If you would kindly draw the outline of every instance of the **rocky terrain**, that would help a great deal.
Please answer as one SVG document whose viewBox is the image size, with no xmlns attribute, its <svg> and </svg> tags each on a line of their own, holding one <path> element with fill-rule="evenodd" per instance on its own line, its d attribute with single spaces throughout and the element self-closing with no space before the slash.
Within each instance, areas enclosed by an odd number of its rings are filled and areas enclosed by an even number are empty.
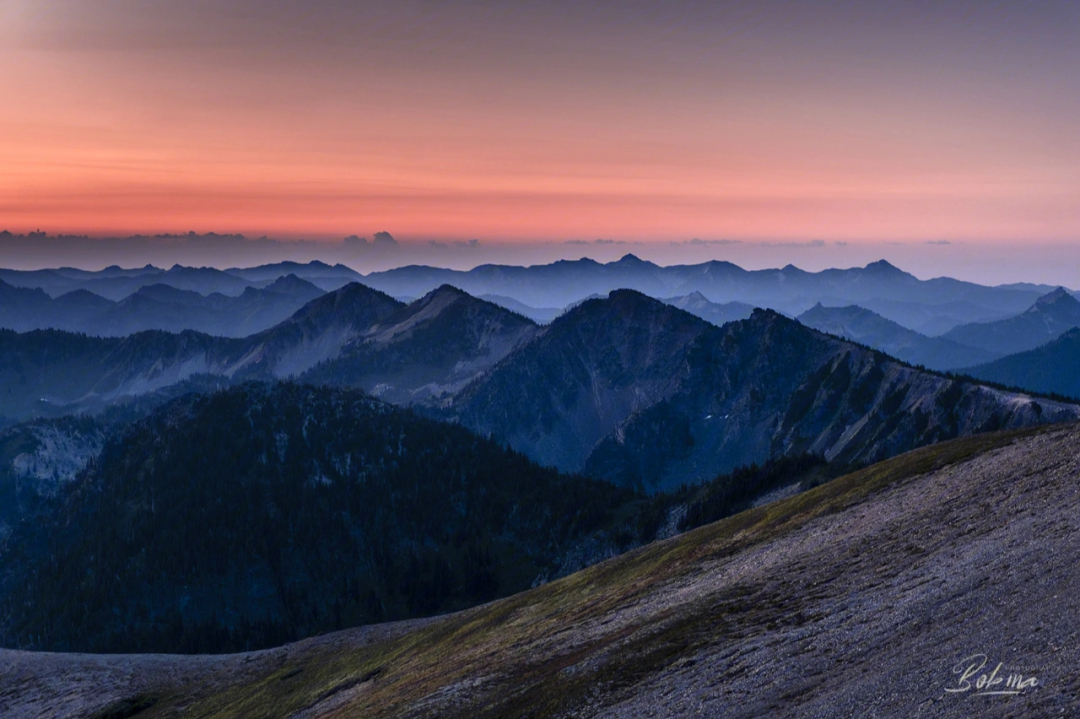
<svg viewBox="0 0 1080 719">
<path fill-rule="evenodd" d="M 594 445 L 632 415 L 672 395 L 685 372 L 685 357 L 691 346 L 711 325 L 685 312 L 632 291 L 616 291 L 607 299 L 590 300 L 572 309 L 538 333 L 532 342 L 518 349 L 448 402 L 449 415 L 482 434 L 493 433 L 541 463 L 579 471 Z"/>
<path fill-rule="evenodd" d="M 435 620 L 331 634 L 275 650 L 222 657 L 100 656 L 0 652 L 5 681 L 0 697 L 3 716 L 274 717 L 651 717 L 655 716 L 796 717 L 1070 717 L 1080 710 L 1080 591 L 1080 485 L 1080 427 L 1067 425 L 1020 433 L 983 435 L 916 450 L 806 492 L 655 544 L 513 597 Z M 1017 694 L 979 693 L 978 677 L 995 673 L 993 689 Z"/>
<path fill-rule="evenodd" d="M 528 343 L 538 332 L 537 324 L 525 317 L 492 303 L 476 298 L 447 285 L 440 287 L 418 300 L 371 324 L 356 338 L 343 347 L 337 356 L 299 375 L 301 381 L 363 389 L 389 401 L 405 405 L 421 402 L 431 402 L 456 393 L 515 349 Z"/>
<path fill-rule="evenodd" d="M 435 292 L 407 306 L 382 293 L 354 282 L 313 300 L 272 328 L 244 338 L 215 337 L 189 330 L 178 334 L 151 330 L 117 338 L 102 338 L 51 330 L 22 333 L 0 330 L 0 380 L 7 390 L 0 397 L 0 413 L 13 420 L 94 411 L 207 374 L 233 381 L 290 378 L 340 359 L 337 365 L 319 368 L 329 383 L 353 383 L 372 391 L 380 384 L 395 383 L 391 398 L 408 403 L 423 386 L 459 387 L 506 354 L 536 326 L 530 320 L 452 289 Z M 407 365 L 399 376 L 386 369 L 389 364 L 396 371 L 402 361 Z M 363 373 L 372 360 L 381 371 Z"/>
</svg>

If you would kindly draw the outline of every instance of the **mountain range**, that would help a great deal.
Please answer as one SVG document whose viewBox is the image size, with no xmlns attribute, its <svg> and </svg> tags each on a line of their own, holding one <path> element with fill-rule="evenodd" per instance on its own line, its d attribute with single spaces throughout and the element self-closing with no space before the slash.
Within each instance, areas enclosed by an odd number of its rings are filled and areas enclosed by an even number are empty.
<svg viewBox="0 0 1080 719">
<path fill-rule="evenodd" d="M 480 602 L 551 580 L 658 538 L 689 530 L 754 505 L 772 492 L 796 493 L 836 477 L 844 468 L 814 455 L 794 455 L 718 476 L 701 485 L 650 497 L 595 479 L 542 468 L 504 445 L 454 424 L 427 419 L 357 391 L 283 383 L 246 383 L 214 392 L 191 393 L 99 420 L 84 417 L 29 421 L 0 432 L 0 536 L 0 639 L 5 645 L 79 651 L 226 651 L 264 647 L 342 626 L 422 616 Z"/>
<path fill-rule="evenodd" d="M 679 297 L 662 298 L 661 301 L 690 313 L 715 325 L 720 326 L 733 321 L 748 319 L 754 310 L 754 306 L 743 302 L 736 302 L 718 303 L 712 302 L 699 292 L 695 291 L 691 294 Z"/>
<path fill-rule="evenodd" d="M 937 336 L 959 325 L 1005 319 L 1023 312 L 1053 287 L 1025 284 L 991 287 L 945 278 L 921 280 L 881 260 L 858 268 L 806 272 L 790 265 L 780 269 L 746 270 L 726 261 L 663 267 L 628 254 L 616 262 L 600 263 L 587 259 L 532 266 L 483 265 L 467 271 L 413 265 L 364 275 L 342 265 L 288 262 L 249 268 L 216 269 L 175 266 L 166 271 L 152 266 L 130 269 L 112 267 L 96 272 L 66 268 L 30 271 L 0 270 L 0 280 L 14 288 L 39 289 L 55 300 L 68 297 L 50 313 L 21 316 L 5 310 L 4 293 L 0 292 L 0 325 L 22 330 L 51 328 L 70 329 L 75 319 L 94 315 L 93 305 L 107 310 L 104 300 L 120 302 L 149 286 L 161 285 L 209 296 L 237 297 L 249 289 L 261 289 L 290 274 L 324 291 L 333 291 L 350 282 L 361 282 L 408 303 L 443 285 L 450 285 L 545 324 L 564 311 L 590 297 L 601 297 L 616 289 L 631 289 L 672 302 L 716 324 L 739 318 L 753 307 L 770 308 L 794 317 L 820 303 L 826 306 L 859 305 L 922 335 Z M 114 318 L 112 332 L 138 329 L 195 330 L 236 335 L 265 328 L 242 324 L 243 312 L 232 328 L 223 322 L 176 324 L 182 313 L 157 324 L 140 315 Z"/>
<path fill-rule="evenodd" d="M 410 266 L 365 275 L 363 283 L 392 295 L 417 297 L 442 284 L 450 284 L 474 295 L 505 295 L 532 307 L 565 307 L 592 295 L 603 295 L 615 289 L 634 289 L 654 297 L 679 297 L 697 292 L 714 303 L 740 302 L 757 307 L 770 308 L 794 316 L 821 302 L 827 305 L 859 304 L 909 328 L 927 332 L 926 325 L 936 323 L 939 333 L 961 323 L 1005 318 L 1025 310 L 1035 299 L 1054 288 L 1041 286 L 989 287 L 947 278 L 921 280 L 882 260 L 863 267 L 807 272 L 790 265 L 780 269 L 746 270 L 726 261 L 663 267 L 628 254 L 617 261 L 603 264 L 587 259 L 526 267 L 485 265 L 466 271 L 418 266 Z"/>
<path fill-rule="evenodd" d="M 922 444 L 978 431 L 1074 417 L 1078 408 L 916 371 L 876 352 L 825 336 L 771 311 L 757 310 L 751 318 L 718 326 L 630 289 L 579 304 L 545 327 L 446 285 L 407 305 L 356 282 L 315 299 L 283 323 L 244 339 L 217 338 L 197 333 L 143 332 L 121 338 L 93 338 L 54 331 L 0 332 L 0 378 L 5 382 L 0 411 L 11 420 L 100 408 L 205 375 L 230 381 L 287 379 L 360 388 L 394 402 L 423 406 L 435 415 L 500 438 L 538 462 L 568 471 L 585 471 L 650 491 L 705 479 L 738 466 L 793 452 L 812 451 L 849 462 L 878 459 Z"/>
<path fill-rule="evenodd" d="M 140 286 L 129 295 L 117 301 L 107 299 L 85 289 L 73 290 L 54 299 L 41 289 L 19 288 L 0 281 L 0 326 L 22 332 L 37 329 L 58 329 L 106 337 L 120 337 L 146 330 L 162 330 L 172 332 L 191 330 L 225 337 L 244 337 L 271 327 L 287 318 L 324 291 L 312 284 L 293 275 L 286 275 L 261 288 L 247 286 L 236 297 L 215 292 L 208 295 L 166 284 L 148 284 Z"/>
<path fill-rule="evenodd" d="M 244 652 L 215 658 L 0 651 L 0 715 L 155 716 L 629 716 L 685 714 L 836 716 L 942 714 L 1060 715 L 1073 707 L 1075 521 L 1078 432 L 1080 385 L 1080 304 L 1067 289 L 1025 285 L 986 287 L 944 278 L 922 281 L 882 261 L 850 270 L 745 270 L 724 262 L 664 268 L 629 255 L 616 262 L 573 261 L 533 267 L 482 266 L 466 272 L 413 266 L 364 276 L 340 265 L 285 263 L 249 268 L 0 271 L 0 361 L 0 645 L 63 652 Z M 975 652 L 1038 659 L 1039 691 L 998 704 L 947 703 L 958 660 Z"/>
<path fill-rule="evenodd" d="M 113 266 L 97 271 L 68 268 L 29 270 L 0 269 L 0 280 L 14 287 L 27 288 L 38 288 L 55 298 L 77 290 L 84 290 L 113 301 L 119 301 L 145 286 L 160 284 L 205 295 L 216 293 L 228 296 L 237 296 L 249 287 L 262 288 L 290 274 L 307 281 L 326 291 L 337 289 L 350 282 L 362 279 L 360 274 L 341 264 L 331 266 L 318 261 L 308 263 L 284 262 L 250 268 L 235 268 L 223 270 L 207 267 L 188 267 L 176 265 L 167 270 L 148 265 L 141 268 L 125 269 Z"/>
</svg>

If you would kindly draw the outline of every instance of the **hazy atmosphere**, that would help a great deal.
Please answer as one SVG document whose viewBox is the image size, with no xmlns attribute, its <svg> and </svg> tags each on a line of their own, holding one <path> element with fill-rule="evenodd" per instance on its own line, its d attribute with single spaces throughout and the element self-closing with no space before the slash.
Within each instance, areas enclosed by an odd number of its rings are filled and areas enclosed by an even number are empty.
<svg viewBox="0 0 1080 719">
<path fill-rule="evenodd" d="M 857 265 L 883 257 L 925 278 L 947 274 L 990 283 L 1030 281 L 1076 285 L 1080 212 L 1080 7 L 1071 2 L 603 2 L 441 3 L 76 1 L 2 0 L 0 21 L 0 230 L 105 236 L 211 233 L 333 242 L 386 230 L 410 250 L 400 261 L 469 266 L 481 262 L 530 262 L 588 255 L 605 260 L 621 250 L 576 243 L 635 242 L 632 252 L 663 263 L 722 258 L 753 268 L 796 264 L 806 269 Z M 185 261 L 179 254 L 118 244 L 86 254 L 40 242 L 34 251 L 3 249 L 20 266 Z M 230 251 L 193 250 L 186 264 L 259 263 L 262 255 L 351 259 L 332 247 L 269 249 L 256 245 L 245 260 Z M 484 251 L 445 252 L 428 244 L 478 241 Z M 361 271 L 392 266 L 394 259 L 352 259 Z"/>
</svg>

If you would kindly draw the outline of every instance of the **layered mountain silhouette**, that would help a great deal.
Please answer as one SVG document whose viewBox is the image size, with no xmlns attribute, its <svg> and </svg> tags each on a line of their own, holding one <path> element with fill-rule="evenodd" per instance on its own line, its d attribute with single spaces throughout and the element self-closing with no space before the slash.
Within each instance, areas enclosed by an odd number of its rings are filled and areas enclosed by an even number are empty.
<svg viewBox="0 0 1080 719">
<path fill-rule="evenodd" d="M 526 318 L 446 286 L 409 305 L 356 282 L 315 299 L 274 328 L 243 338 L 224 338 L 188 331 L 176 334 L 158 331 L 141 332 L 120 338 L 101 338 L 43 329 L 23 334 L 0 330 L 0 379 L 6 383 L 6 392 L 0 398 L 0 414 L 11 420 L 76 411 L 95 411 L 126 398 L 151 392 L 207 374 L 235 381 L 304 377 L 314 381 L 360 387 L 404 404 L 458 390 L 535 332 L 536 325 Z"/>
<path fill-rule="evenodd" d="M 1070 397 L 1080 398 L 1080 328 L 1072 328 L 1051 341 L 1035 349 L 1001 358 L 992 362 L 966 369 L 965 372 L 976 378 L 1013 387 L 1019 387 L 1032 392 L 1054 393 Z"/>
<path fill-rule="evenodd" d="M 468 271 L 412 266 L 367 274 L 362 282 L 394 296 L 417 297 L 448 283 L 474 295 L 506 296 L 532 307 L 566 307 L 592 295 L 603 295 L 620 288 L 633 289 L 653 297 L 681 297 L 697 292 L 713 303 L 739 302 L 797 315 L 820 302 L 829 305 L 855 304 L 867 307 L 904 326 L 924 332 L 943 332 L 958 324 L 1003 318 L 1022 312 L 1045 291 L 1038 287 L 988 287 L 949 278 L 921 280 L 882 260 L 863 267 L 807 272 L 790 265 L 782 268 L 748 271 L 729 262 L 720 261 L 663 267 L 628 254 L 616 262 L 600 263 L 587 259 L 526 267 L 483 265 Z"/>
<path fill-rule="evenodd" d="M 545 307 L 532 307 L 508 296 L 486 294 L 478 296 L 479 298 L 513 311 L 530 319 L 539 324 L 547 324 L 563 312 L 565 308 Z"/>
<path fill-rule="evenodd" d="M 1060 287 L 1052 292 L 1041 297 L 1026 311 L 1016 316 L 993 322 L 962 325 L 947 332 L 941 337 L 963 344 L 984 349 L 999 355 L 1007 355 L 1032 349 L 1046 343 L 1072 328 L 1080 326 L 1080 302 L 1065 289 Z"/>
<path fill-rule="evenodd" d="M 927 336 L 906 328 L 871 311 L 854 305 L 843 307 L 824 307 L 818 304 L 797 317 L 801 323 L 814 329 L 866 345 L 909 363 L 939 370 L 949 370 L 986 362 L 996 358 L 997 354 L 986 350 L 961 344 L 947 339 Z"/>
<path fill-rule="evenodd" d="M 120 301 L 145 286 L 161 284 L 178 289 L 196 292 L 205 296 L 216 293 L 228 296 L 237 296 L 249 287 L 262 288 L 285 276 L 292 274 L 313 284 L 325 291 L 332 291 L 361 278 L 360 274 L 341 264 L 331 266 L 322 262 L 315 261 L 308 263 L 284 262 L 249 268 L 235 268 L 224 270 L 206 267 L 195 268 L 176 265 L 167 270 L 148 265 L 141 268 L 125 269 L 115 266 L 98 271 L 64 268 L 24 271 L 20 270 L 0 269 L 0 280 L 19 288 L 39 288 L 54 298 L 76 290 L 85 290 L 113 301 Z"/>
<path fill-rule="evenodd" d="M 310 302 L 285 321 L 270 329 L 237 342 L 218 344 L 218 372 L 235 378 L 269 379 L 296 376 L 316 366 L 339 356 L 345 347 L 359 338 L 371 327 L 384 320 L 403 307 L 403 303 L 358 283 L 353 283 Z"/>
<path fill-rule="evenodd" d="M 921 280 L 882 260 L 860 268 L 807 272 L 790 265 L 782 268 L 749 271 L 725 261 L 663 267 L 628 254 L 616 262 L 601 263 L 587 259 L 532 266 L 484 265 L 465 271 L 423 266 L 408 266 L 364 276 L 343 265 L 285 262 L 250 268 L 217 269 L 176 266 L 166 270 L 150 266 L 131 269 L 112 267 L 96 272 L 67 268 L 28 271 L 0 270 L 0 281 L 20 289 L 40 289 L 53 299 L 78 291 L 83 302 L 102 303 L 86 293 L 118 303 L 147 287 L 161 285 L 209 296 L 237 297 L 249 288 L 261 289 L 290 274 L 325 291 L 334 291 L 355 280 L 409 302 L 447 284 L 543 323 L 585 299 L 625 287 L 659 298 L 668 298 L 717 324 L 737 318 L 752 306 L 771 308 L 794 317 L 819 303 L 828 306 L 858 305 L 906 327 L 933 337 L 965 323 L 997 321 L 1021 313 L 1051 288 L 1029 284 L 989 287 L 947 278 Z M 112 332 L 145 329 L 189 329 L 233 336 L 266 328 L 244 323 L 242 314 L 231 326 L 221 322 L 177 324 L 147 324 L 139 319 L 116 318 Z M 77 322 L 87 307 L 54 308 L 31 324 L 5 308 L 4 292 L 0 292 L 0 322 L 18 330 L 44 328 L 77 329 L 64 323 Z M 719 310 L 702 302 L 725 306 Z"/>
<path fill-rule="evenodd" d="M 22 334 L 0 330 L 0 377 L 7 390 L 0 398 L 0 413 L 10 420 L 64 412 L 95 411 L 134 396 L 150 393 L 206 374 L 233 380 L 292 377 L 340 354 L 342 348 L 375 323 L 403 305 L 388 296 L 355 283 L 315 299 L 274 328 L 242 339 L 216 337 L 191 331 L 176 334 L 153 330 L 117 338 L 101 338 L 44 329 Z"/>
<path fill-rule="evenodd" d="M 143 332 L 121 338 L 95 338 L 53 331 L 0 332 L 0 412 L 10 420 L 98 409 L 206 376 L 232 381 L 299 378 L 306 382 L 361 388 L 396 403 L 426 405 L 429 411 L 501 439 L 538 462 L 569 471 L 584 471 L 651 491 L 709 478 L 738 466 L 791 453 L 814 452 L 845 461 L 871 461 L 927 443 L 980 431 L 1068 419 L 1080 411 L 1072 406 L 952 380 L 905 366 L 882 354 L 821 334 L 772 311 L 756 311 L 751 318 L 718 326 L 630 289 L 577 305 L 545 327 L 446 285 L 408 305 L 356 283 L 316 299 L 276 327 L 240 340 L 195 333 Z"/>
<path fill-rule="evenodd" d="M 216 292 L 208 295 L 166 284 L 146 284 L 121 300 L 115 302 L 83 289 L 75 290 L 53 299 L 41 289 L 19 288 L 0 281 L 0 326 L 20 331 L 39 329 L 59 329 L 99 336 L 119 337 L 147 330 L 181 331 L 192 330 L 219 336 L 244 337 L 271 327 L 287 318 L 311 300 L 323 294 L 323 290 L 293 275 L 286 275 L 261 288 L 248 286 L 236 297 Z"/>
<path fill-rule="evenodd" d="M 483 377 L 452 400 L 452 416 L 478 432 L 495 434 L 542 463 L 579 470 L 597 442 L 617 429 L 628 417 L 672 395 L 685 369 L 685 356 L 692 341 L 712 326 L 701 319 L 630 290 L 613 291 L 609 298 L 589 300 L 566 313 Z"/>
<path fill-rule="evenodd" d="M 115 303 L 85 290 L 76 290 L 54 299 L 40 288 L 17 287 L 0 280 L 0 326 L 22 332 L 35 329 L 50 328 L 75 330 L 84 327 L 96 317 L 110 309 Z"/>
</svg>

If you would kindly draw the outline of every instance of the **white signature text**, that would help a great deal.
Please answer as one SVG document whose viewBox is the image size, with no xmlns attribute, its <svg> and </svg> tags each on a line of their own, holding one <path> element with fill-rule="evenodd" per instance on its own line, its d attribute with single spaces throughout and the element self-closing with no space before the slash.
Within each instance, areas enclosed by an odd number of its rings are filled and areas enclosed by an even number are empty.
<svg viewBox="0 0 1080 719">
<path fill-rule="evenodd" d="M 988 657 L 984 654 L 976 654 L 962 660 L 953 668 L 952 673 L 959 676 L 955 684 L 944 691 L 951 693 L 960 693 L 973 692 L 973 696 L 1004 696 L 1020 694 L 1039 685 L 1038 678 L 1033 675 L 1027 675 L 1009 670 L 1003 671 L 1003 663 L 999 662 L 990 671 L 986 671 L 988 664 Z"/>
</svg>

